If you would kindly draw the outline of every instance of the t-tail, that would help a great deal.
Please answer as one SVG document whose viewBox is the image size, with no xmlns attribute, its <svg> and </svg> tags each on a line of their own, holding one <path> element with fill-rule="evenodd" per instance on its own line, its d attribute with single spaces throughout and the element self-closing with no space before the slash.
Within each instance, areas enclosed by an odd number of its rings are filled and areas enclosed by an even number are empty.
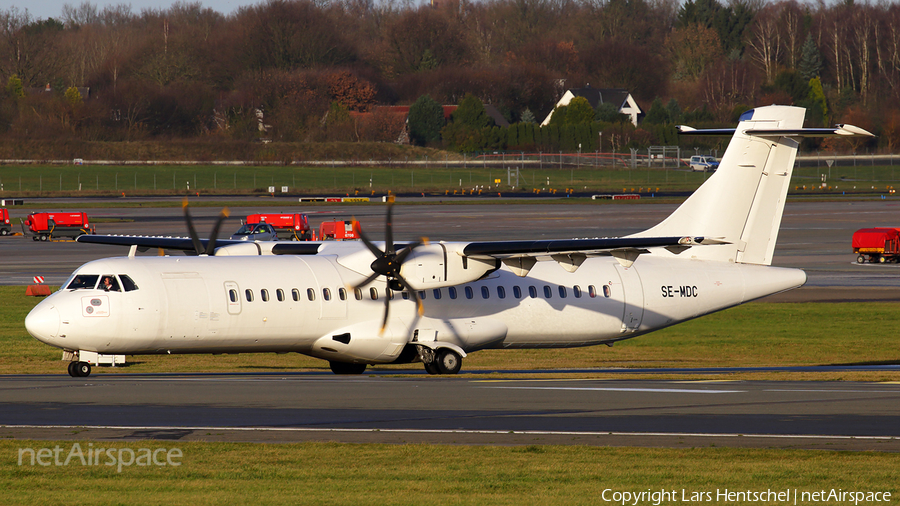
<svg viewBox="0 0 900 506">
<path fill-rule="evenodd" d="M 630 237 L 646 237 L 680 235 L 702 237 L 709 246 L 691 249 L 691 256 L 698 259 L 747 264 L 771 265 L 774 250 L 799 143 L 797 137 L 854 136 L 873 136 L 868 131 L 849 125 L 838 125 L 832 128 L 802 128 L 806 109 L 792 106 L 767 106 L 750 110 L 742 114 L 736 129 L 698 130 L 687 127 L 679 127 L 681 134 L 700 135 L 733 135 L 716 172 L 674 212 L 659 224 Z"/>
</svg>

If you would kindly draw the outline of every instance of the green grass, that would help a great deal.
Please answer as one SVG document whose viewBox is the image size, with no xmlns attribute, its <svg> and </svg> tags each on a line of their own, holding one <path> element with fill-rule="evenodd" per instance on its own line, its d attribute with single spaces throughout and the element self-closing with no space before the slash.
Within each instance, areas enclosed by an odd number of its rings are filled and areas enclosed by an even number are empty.
<svg viewBox="0 0 900 506">
<path fill-rule="evenodd" d="M 94 443 L 93 448 L 180 448 L 183 453 L 180 467 L 124 467 L 121 473 L 102 464 L 91 468 L 73 460 L 68 466 L 18 466 L 18 448 L 63 448 L 64 456 L 72 447 L 73 442 L 51 441 L 0 441 L 0 503 L 21 505 L 68 504 L 192 504 L 392 504 L 403 505 L 440 504 L 542 505 L 603 504 L 603 490 L 638 492 L 677 491 L 677 499 L 664 504 L 681 502 L 681 493 L 729 491 L 782 491 L 789 489 L 805 492 L 836 489 L 847 491 L 888 491 L 894 501 L 900 488 L 900 455 L 883 453 L 724 449 L 643 449 L 564 446 L 483 447 L 418 445 L 358 445 L 323 443 L 264 444 L 162 442 Z M 650 499 L 638 504 L 655 504 Z M 89 443 L 80 443 L 86 452 Z"/>
<path fill-rule="evenodd" d="M 551 163 L 521 169 L 517 186 L 515 179 L 508 179 L 506 168 L 481 166 L 476 160 L 466 168 L 451 168 L 439 162 L 429 166 L 405 167 L 254 166 L 232 167 L 207 165 L 189 166 L 72 166 L 50 165 L 0 166 L 0 178 L 4 197 L 68 195 L 113 195 L 228 194 L 266 194 L 271 186 L 278 196 L 285 185 L 291 194 L 381 195 L 385 193 L 450 193 L 480 189 L 484 192 L 564 192 L 568 189 L 600 193 L 679 191 L 692 191 L 709 177 L 710 173 L 697 173 L 684 169 L 601 167 L 586 165 L 560 167 Z M 790 191 L 795 194 L 883 193 L 900 182 L 900 167 L 887 166 L 823 167 L 797 167 Z M 822 173 L 826 175 L 829 189 L 820 189 Z"/>
<path fill-rule="evenodd" d="M 464 362 L 463 371 L 635 367 L 670 368 L 786 366 L 853 364 L 900 364 L 900 353 L 894 332 L 872 330 L 900 328 L 900 314 L 895 303 L 750 303 L 619 343 L 611 348 L 600 346 L 584 348 L 544 350 L 485 350 L 471 354 Z M 164 355 L 128 356 L 128 367 L 94 369 L 95 373 L 191 372 L 328 370 L 327 362 L 295 354 L 264 354 L 230 355 Z M 25 287 L 0 287 L 0 297 L 6 302 L 0 309 L 0 374 L 35 373 L 64 373 L 61 351 L 34 340 L 23 327 L 24 316 L 39 299 L 24 295 Z M 849 372 L 808 376 L 817 379 L 850 379 L 879 381 L 900 380 L 900 372 Z M 807 375 L 795 373 L 766 373 L 764 377 L 803 379 Z M 376 370 L 418 369 L 420 365 L 408 364 L 400 366 L 374 366 Z"/>
</svg>

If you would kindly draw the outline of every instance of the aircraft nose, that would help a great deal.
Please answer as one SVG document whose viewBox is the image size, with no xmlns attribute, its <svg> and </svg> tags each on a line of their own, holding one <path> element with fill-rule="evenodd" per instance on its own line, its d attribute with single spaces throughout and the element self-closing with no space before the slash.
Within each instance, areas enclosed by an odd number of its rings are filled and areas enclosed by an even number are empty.
<svg viewBox="0 0 900 506">
<path fill-rule="evenodd" d="M 60 314 L 56 307 L 52 305 L 38 304 L 26 317 L 25 322 L 25 326 L 29 334 L 40 341 L 51 344 L 59 334 L 60 322 Z"/>
</svg>

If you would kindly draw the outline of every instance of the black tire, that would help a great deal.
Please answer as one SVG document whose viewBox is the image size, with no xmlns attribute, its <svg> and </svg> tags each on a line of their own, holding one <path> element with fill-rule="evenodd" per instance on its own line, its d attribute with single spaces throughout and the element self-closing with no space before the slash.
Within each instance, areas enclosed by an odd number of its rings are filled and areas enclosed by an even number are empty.
<svg viewBox="0 0 900 506">
<path fill-rule="evenodd" d="M 78 377 L 88 377 L 91 372 L 91 364 L 84 362 L 77 362 L 75 368 L 76 373 Z"/>
<path fill-rule="evenodd" d="M 357 375 L 362 374 L 365 370 L 368 364 L 358 364 L 342 362 L 330 361 L 330 367 L 333 373 L 339 375 Z"/>
<path fill-rule="evenodd" d="M 883 256 L 879 256 L 878 259 L 878 263 L 884 263 L 886 262 L 886 258 Z"/>
<path fill-rule="evenodd" d="M 40 241 L 46 241 L 48 240 L 48 236 L 46 235 L 41 235 L 40 237 Z"/>
<path fill-rule="evenodd" d="M 863 255 L 859 255 L 857 258 L 857 263 L 862 264 L 863 262 L 864 264 L 866 260 L 864 256 Z"/>
<path fill-rule="evenodd" d="M 437 368 L 440 374 L 456 374 L 461 370 L 462 359 L 460 355 L 454 351 L 448 348 L 441 348 L 436 354 L 436 362 Z"/>
<path fill-rule="evenodd" d="M 78 377 L 77 372 L 75 368 L 76 364 L 76 362 L 69 362 L 67 369 L 68 373 L 71 377 Z"/>
<path fill-rule="evenodd" d="M 5 229 L 0 229 L 0 236 L 5 236 L 9 234 L 9 231 Z"/>
<path fill-rule="evenodd" d="M 430 375 L 436 375 L 440 374 L 440 371 L 437 365 L 436 361 L 429 364 L 427 363 L 424 364 L 425 371 Z"/>
</svg>

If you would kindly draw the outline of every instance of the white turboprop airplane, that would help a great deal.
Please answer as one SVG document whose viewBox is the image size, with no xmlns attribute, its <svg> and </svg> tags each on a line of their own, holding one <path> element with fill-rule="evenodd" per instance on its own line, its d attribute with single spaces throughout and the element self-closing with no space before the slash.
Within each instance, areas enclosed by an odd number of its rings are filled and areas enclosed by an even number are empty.
<svg viewBox="0 0 900 506">
<path fill-rule="evenodd" d="M 24 320 L 28 333 L 44 343 L 63 349 L 72 377 L 89 376 L 92 364 L 78 357 L 101 354 L 296 352 L 329 361 L 335 374 L 360 374 L 370 364 L 423 362 L 429 374 L 457 374 L 465 354 L 484 349 L 575 347 L 614 343 L 804 284 L 807 276 L 802 270 L 770 267 L 800 137 L 872 135 L 848 124 L 826 129 L 803 129 L 804 108 L 770 105 L 745 112 L 735 130 L 695 130 L 682 126 L 682 132 L 733 136 L 716 173 L 667 218 L 649 230 L 622 238 L 497 242 L 393 243 L 389 211 L 385 242 L 261 242 L 215 241 L 223 214 L 208 241 L 198 239 L 185 206 L 191 239 L 84 235 L 78 241 L 132 246 L 128 256 L 91 261 L 76 270 L 62 288 L 37 305 Z M 197 252 L 196 256 L 136 256 L 137 248 L 178 249 Z"/>
</svg>

